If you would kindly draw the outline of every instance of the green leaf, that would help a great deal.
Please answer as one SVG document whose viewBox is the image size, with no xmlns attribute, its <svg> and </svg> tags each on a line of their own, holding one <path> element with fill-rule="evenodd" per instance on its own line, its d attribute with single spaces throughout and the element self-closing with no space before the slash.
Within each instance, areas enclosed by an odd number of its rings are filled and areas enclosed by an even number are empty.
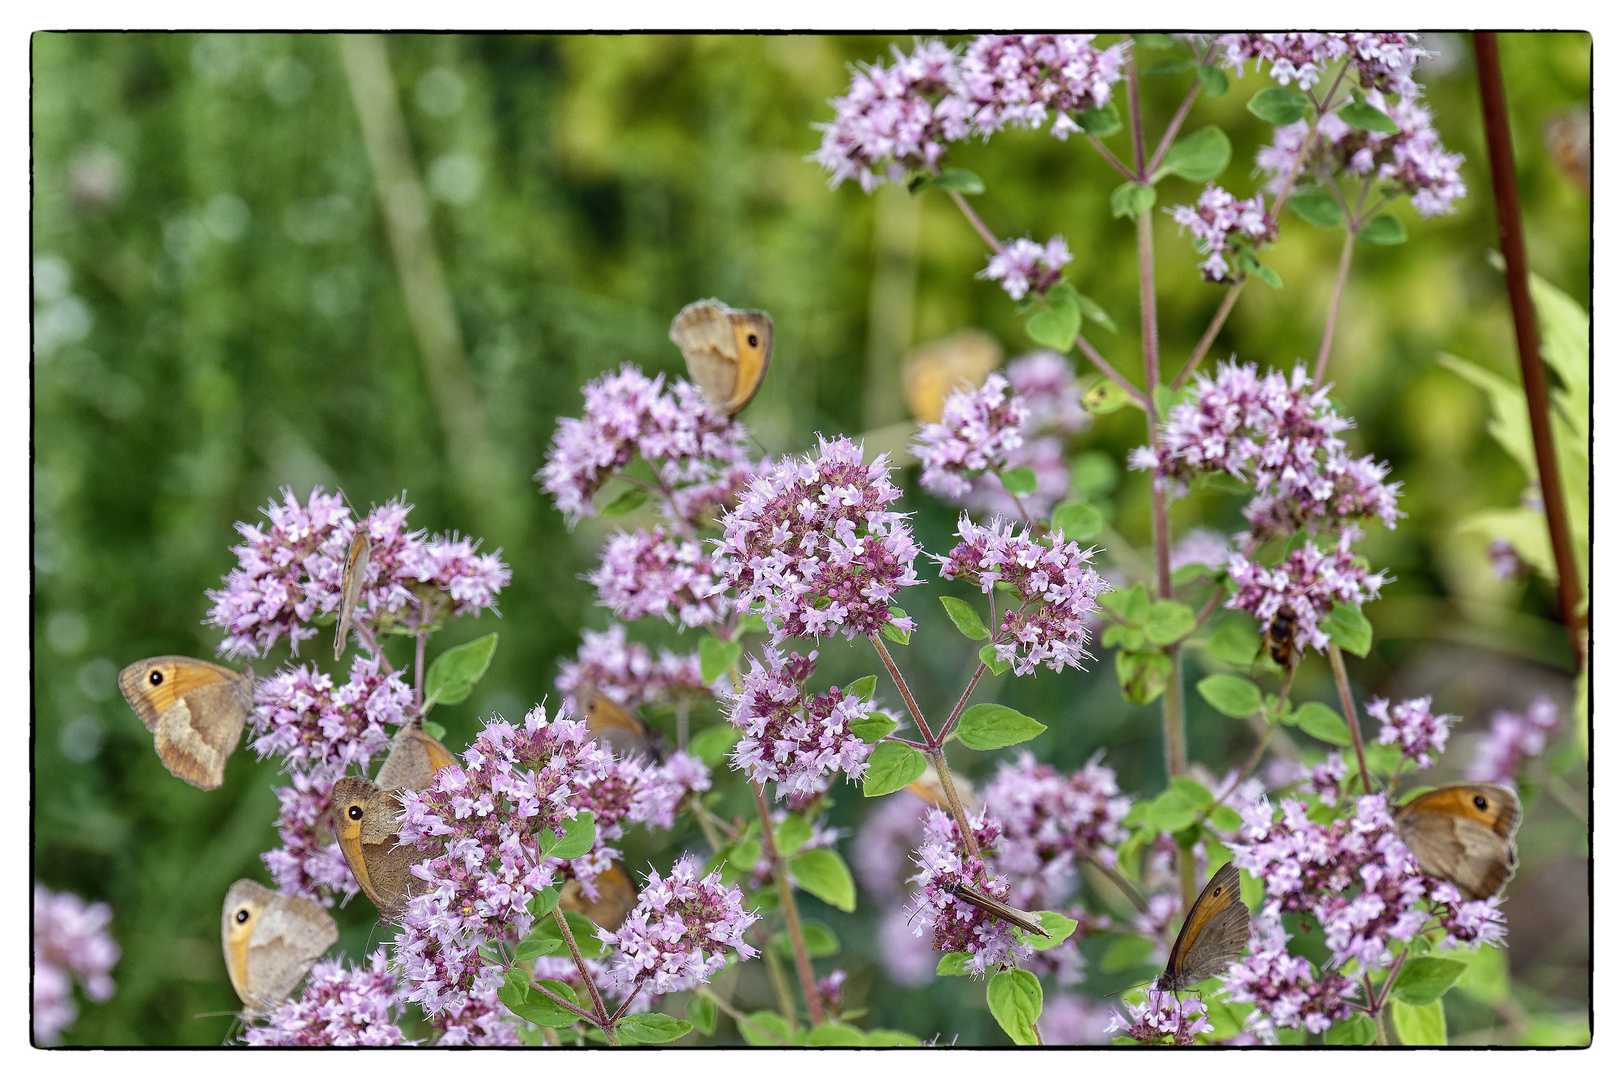
<svg viewBox="0 0 1623 1080">
<path fill-rule="evenodd" d="M 1021 941 L 1032 946 L 1038 951 L 1045 951 L 1061 946 L 1075 931 L 1079 922 L 1060 913 L 1051 911 L 1041 911 L 1036 913 L 1044 928 L 1046 935 L 1036 935 L 1026 931 L 1018 931 L 1016 936 Z"/>
<path fill-rule="evenodd" d="M 524 1019 L 543 1027 L 567 1027 L 582 1019 L 579 1015 L 557 1005 L 530 985 L 528 975 L 524 974 L 522 991 L 517 990 L 513 976 L 520 969 L 514 969 L 508 973 L 508 980 L 498 992 L 499 999 L 512 1011 Z M 573 990 L 565 984 L 554 980 L 542 980 L 541 985 L 566 1000 L 578 1005 L 580 1000 Z"/>
<path fill-rule="evenodd" d="M 1457 984 L 1462 992 L 1487 1004 L 1496 1006 L 1506 1001 L 1511 991 L 1506 950 L 1490 948 L 1468 949 L 1460 948 L 1441 955 L 1459 960 L 1467 965 Z"/>
<path fill-rule="evenodd" d="M 851 725 L 852 733 L 865 742 L 871 745 L 878 743 L 898 727 L 898 722 L 881 712 L 869 713 L 865 720 L 856 722 Z"/>
<path fill-rule="evenodd" d="M 1155 187 L 1128 180 L 1112 191 L 1111 200 L 1112 215 L 1117 218 L 1126 217 L 1135 219 L 1155 205 L 1156 199 Z"/>
<path fill-rule="evenodd" d="M 1014 969 L 1001 971 L 988 982 L 987 991 L 988 1006 L 993 1017 L 1016 1045 L 1037 1045 L 1035 1026 L 1043 1008 L 1043 994 L 1036 976 L 1024 970 Z"/>
<path fill-rule="evenodd" d="M 1144 813 L 1144 824 L 1157 832 L 1178 832 L 1194 824 L 1198 819 L 1200 811 L 1208 800 L 1192 800 L 1187 792 L 1176 787 L 1168 787 L 1156 796 L 1148 805 Z"/>
<path fill-rule="evenodd" d="M 1156 943 L 1141 936 L 1129 934 L 1113 934 L 1107 935 L 1110 940 L 1099 961 L 1101 969 L 1106 972 L 1115 972 L 1128 970 L 1146 964 L 1157 947 Z"/>
<path fill-rule="evenodd" d="M 1188 58 L 1173 58 L 1155 62 L 1144 68 L 1141 73 L 1145 77 L 1157 77 L 1181 74 L 1189 71 L 1195 66 L 1195 62 Z"/>
<path fill-rule="evenodd" d="M 1182 400 L 1182 395 L 1168 386 L 1158 384 L 1153 388 L 1152 399 L 1158 416 L 1164 418 L 1170 414 L 1172 408 Z"/>
<path fill-rule="evenodd" d="M 599 958 L 606 954 L 606 945 L 596 936 L 597 928 L 586 916 L 576 912 L 564 912 L 563 916 L 576 942 L 576 946 L 584 957 Z M 552 955 L 559 952 L 566 951 L 567 947 L 557 926 L 555 916 L 536 923 L 526 941 L 533 940 L 539 944 L 554 939 L 559 946 L 537 955 Z"/>
<path fill-rule="evenodd" d="M 1362 657 L 1367 656 L 1372 642 L 1372 627 L 1360 608 L 1343 601 L 1337 601 L 1332 608 L 1328 631 L 1331 641 L 1344 651 Z"/>
<path fill-rule="evenodd" d="M 749 1045 L 760 1046 L 775 1046 L 788 1045 L 791 1041 L 791 1030 L 787 1021 L 779 1014 L 769 1011 L 758 1011 L 747 1015 L 753 1026 L 739 1023 L 738 1031 Z M 770 1037 L 764 1036 L 757 1028 L 770 1033 Z"/>
<path fill-rule="evenodd" d="M 1136 627 L 1115 625 L 1107 628 L 1102 637 L 1102 644 L 1106 647 L 1117 647 L 1127 652 L 1140 652 L 1144 650 L 1147 642 L 1144 632 Z"/>
<path fill-rule="evenodd" d="M 920 777 L 926 769 L 927 762 L 923 753 L 916 749 L 898 742 L 882 742 L 876 746 L 867 763 L 863 792 L 866 797 L 877 797 L 905 788 Z"/>
<path fill-rule="evenodd" d="M 688 1000 L 687 1011 L 689 1017 L 695 1026 L 702 1034 L 709 1036 L 714 1034 L 718 1010 L 714 1000 L 696 994 Z"/>
<path fill-rule="evenodd" d="M 1312 107 L 1310 101 L 1302 93 L 1283 86 L 1272 86 L 1257 93 L 1246 105 L 1249 112 L 1273 126 L 1287 125 L 1306 117 Z"/>
<path fill-rule="evenodd" d="M 1319 192 L 1304 191 L 1292 194 L 1287 200 L 1287 206 L 1299 217 L 1311 224 L 1328 228 L 1342 225 L 1344 221 L 1340 205 L 1333 196 Z"/>
<path fill-rule="evenodd" d="M 1169 149 L 1155 176 L 1171 174 L 1196 182 L 1211 180 L 1220 175 L 1228 165 L 1232 154 L 1232 147 L 1226 135 L 1216 125 L 1209 125 L 1175 142 Z"/>
<path fill-rule="evenodd" d="M 866 1034 L 854 1026 L 835 1021 L 829 1021 L 814 1028 L 807 1034 L 805 1046 L 861 1046 L 865 1044 Z"/>
<path fill-rule="evenodd" d="M 897 626 L 894 620 L 906 617 L 906 611 L 898 607 L 892 606 L 888 609 L 893 620 L 885 624 L 881 629 L 882 636 L 895 643 L 905 645 L 910 641 L 911 631 Z"/>
<path fill-rule="evenodd" d="M 1154 701 L 1164 692 L 1172 672 L 1171 659 L 1163 652 L 1123 652 L 1116 653 L 1117 674 L 1124 698 L 1132 704 L 1145 705 Z"/>
<path fill-rule="evenodd" d="M 1209 97 L 1217 98 L 1225 95 L 1229 86 L 1228 77 L 1221 67 L 1216 65 L 1200 64 L 1197 67 L 1197 75 L 1202 85 L 1203 91 Z"/>
<path fill-rule="evenodd" d="M 436 739 L 443 741 L 447 733 L 447 729 L 442 725 L 432 720 L 422 720 L 422 726 L 423 730 Z"/>
<path fill-rule="evenodd" d="M 543 830 L 540 840 L 541 854 L 567 860 L 581 857 L 590 851 L 596 837 L 595 816 L 592 811 L 582 811 L 572 820 L 564 823 L 562 835 L 555 835 Z"/>
<path fill-rule="evenodd" d="M 978 195 L 985 191 L 984 183 L 979 176 L 968 170 L 960 168 L 948 168 L 932 179 L 935 185 L 945 191 L 968 195 Z"/>
<path fill-rule="evenodd" d="M 1095 507 L 1089 503 L 1077 501 L 1068 501 L 1060 504 L 1054 509 L 1051 520 L 1055 528 L 1062 531 L 1066 540 L 1085 544 L 1098 536 L 1104 527 L 1104 515 Z"/>
<path fill-rule="evenodd" d="M 888 1029 L 875 1029 L 866 1033 L 863 1045 L 869 1047 L 915 1047 L 919 1045 L 918 1037 L 905 1032 Z"/>
<path fill-rule="evenodd" d="M 787 856 L 799 850 L 812 836 L 812 827 L 802 815 L 790 813 L 775 831 L 775 843 L 780 854 Z"/>
<path fill-rule="evenodd" d="M 1019 466 L 1000 474 L 1000 480 L 1007 491 L 1016 498 L 1024 498 L 1036 493 L 1038 483 L 1035 471 L 1027 466 Z"/>
<path fill-rule="evenodd" d="M 733 846 L 729 855 L 729 862 L 734 868 L 742 873 L 749 873 L 760 859 L 760 842 L 758 838 L 750 838 L 742 841 Z"/>
<path fill-rule="evenodd" d="M 724 641 L 712 635 L 701 638 L 698 651 L 701 663 L 701 678 L 708 685 L 736 667 L 742 652 L 742 644 L 736 640 Z"/>
<path fill-rule="evenodd" d="M 827 925 L 818 920 L 802 919 L 801 924 L 803 939 L 809 960 L 836 956 L 840 950 L 840 944 L 833 932 Z M 786 929 L 773 934 L 771 943 L 777 954 L 787 960 L 793 961 L 795 956 L 793 943 Z"/>
<path fill-rule="evenodd" d="M 1046 725 L 1009 707 L 994 703 L 982 703 L 970 707 L 961 715 L 956 731 L 961 742 L 967 747 L 978 750 L 991 750 L 1028 741 L 1046 730 Z"/>
<path fill-rule="evenodd" d="M 770 631 L 763 616 L 756 612 L 748 612 L 739 616 L 736 628 L 735 636 L 740 637 L 748 633 L 765 634 Z"/>
<path fill-rule="evenodd" d="M 1352 745 L 1352 738 L 1347 726 L 1346 720 L 1325 704 L 1318 702 L 1306 702 L 1294 712 L 1290 722 L 1312 737 L 1331 744 L 1344 747 Z"/>
<path fill-rule="evenodd" d="M 486 672 L 497 644 L 498 634 L 492 633 L 486 636 L 448 650 L 438 656 L 429 667 L 425 683 L 426 701 L 440 705 L 455 705 L 465 700 Z"/>
<path fill-rule="evenodd" d="M 1174 41 L 1170 34 L 1158 33 L 1135 33 L 1131 35 L 1134 42 L 1145 49 L 1156 50 L 1165 50 L 1173 47 Z"/>
<path fill-rule="evenodd" d="M 1244 822 L 1238 812 L 1226 805 L 1218 805 L 1213 808 L 1208 817 L 1208 821 L 1214 830 L 1225 833 L 1232 833 L 1237 832 Z"/>
<path fill-rule="evenodd" d="M 1351 127 L 1386 135 L 1394 135 L 1400 132 L 1398 125 L 1388 115 L 1366 101 L 1356 100 L 1350 102 L 1338 111 L 1337 115 Z"/>
<path fill-rule="evenodd" d="M 1239 620 L 1231 620 L 1215 631 L 1207 641 L 1208 648 L 1217 659 L 1236 666 L 1249 667 L 1257 657 L 1261 646 L 1261 636 Z"/>
<path fill-rule="evenodd" d="M 1045 299 L 1045 305 L 1027 318 L 1025 328 L 1029 337 L 1041 344 L 1063 354 L 1071 350 L 1081 329 L 1082 311 L 1075 293 L 1055 287 Z"/>
<path fill-rule="evenodd" d="M 1188 605 L 1174 600 L 1159 600 L 1152 605 L 1144 624 L 1144 632 L 1150 642 L 1157 645 L 1167 645 L 1180 640 L 1194 631 L 1196 624 L 1194 613 Z"/>
<path fill-rule="evenodd" d="M 953 623 L 964 636 L 972 640 L 988 639 L 991 635 L 979 615 L 971 605 L 958 598 L 950 596 L 940 596 L 940 601 Z"/>
<path fill-rule="evenodd" d="M 996 646 L 989 643 L 978 651 L 978 659 L 995 675 L 1000 675 L 1010 669 L 1012 664 L 999 658 L 996 654 Z"/>
<path fill-rule="evenodd" d="M 969 952 L 960 951 L 945 953 L 939 961 L 936 973 L 940 975 L 955 976 L 966 976 L 971 974 L 967 965 L 973 954 Z"/>
<path fill-rule="evenodd" d="M 1338 1023 L 1325 1033 L 1324 1040 L 1327 1045 L 1340 1046 L 1361 1046 L 1373 1044 L 1376 1033 L 1374 1023 L 1365 1015 L 1355 1015 L 1351 1019 Z"/>
<path fill-rule="evenodd" d="M 1219 674 L 1206 677 L 1197 684 L 1197 690 L 1206 701 L 1224 715 L 1242 719 L 1256 714 L 1262 707 L 1261 692 L 1254 683 L 1247 679 L 1235 675 Z"/>
<path fill-rule="evenodd" d="M 871 700 L 875 692 L 877 684 L 877 676 L 869 675 L 856 680 L 846 688 L 847 692 L 864 701 Z"/>
<path fill-rule="evenodd" d="M 539 920 L 550 914 L 556 906 L 560 896 L 559 890 L 552 886 L 546 886 L 532 897 L 527 906 L 527 910 L 533 919 Z"/>
<path fill-rule="evenodd" d="M 728 724 L 722 724 L 699 731 L 690 738 L 688 752 L 699 758 L 712 768 L 719 766 L 731 748 L 742 737 L 742 732 Z"/>
<path fill-rule="evenodd" d="M 1443 1006 L 1440 1000 L 1424 1006 L 1413 1006 L 1400 1001 L 1393 1001 L 1391 1006 L 1394 1031 L 1405 1046 L 1447 1046 L 1447 1032 Z"/>
<path fill-rule="evenodd" d="M 1100 108 L 1086 110 L 1073 113 L 1072 117 L 1085 134 L 1100 138 L 1107 137 L 1122 129 L 1120 116 L 1113 102 L 1108 102 Z"/>
<path fill-rule="evenodd" d="M 1397 218 L 1389 214 L 1380 214 L 1359 229 L 1356 236 L 1370 244 L 1385 246 L 1401 244 L 1407 240 L 1406 230 Z"/>
<path fill-rule="evenodd" d="M 623 1043 L 653 1044 L 670 1042 L 684 1036 L 693 1030 L 694 1025 L 688 1021 L 660 1013 L 627 1014 L 615 1026 L 616 1032 Z"/>
<path fill-rule="evenodd" d="M 1268 266 L 1257 264 L 1247 271 L 1262 280 L 1275 290 L 1282 288 L 1283 282 L 1279 274 Z"/>
<path fill-rule="evenodd" d="M 1075 293 L 1076 301 L 1083 317 L 1098 324 L 1111 333 L 1117 332 L 1117 325 L 1104 308 L 1094 300 L 1083 294 Z"/>
<path fill-rule="evenodd" d="M 1468 966 L 1463 961 L 1430 956 L 1409 959 L 1399 970 L 1393 982 L 1392 994 L 1399 1001 L 1412 1006 L 1424 1006 L 1435 1002 L 1457 982 Z"/>
<path fill-rule="evenodd" d="M 1113 590 L 1099 595 L 1099 603 L 1124 621 L 1131 624 L 1141 624 L 1148 616 L 1150 608 L 1150 600 L 1146 589 L 1141 583 L 1126 590 Z"/>
<path fill-rule="evenodd" d="M 650 493 L 646 488 L 635 486 L 627 488 L 598 511 L 598 516 L 607 519 L 622 517 L 634 511 L 647 502 Z"/>
<path fill-rule="evenodd" d="M 788 867 L 800 888 L 841 911 L 852 912 L 855 908 L 855 887 L 851 873 L 837 852 L 828 848 L 817 848 L 797 854 L 788 860 Z"/>
</svg>

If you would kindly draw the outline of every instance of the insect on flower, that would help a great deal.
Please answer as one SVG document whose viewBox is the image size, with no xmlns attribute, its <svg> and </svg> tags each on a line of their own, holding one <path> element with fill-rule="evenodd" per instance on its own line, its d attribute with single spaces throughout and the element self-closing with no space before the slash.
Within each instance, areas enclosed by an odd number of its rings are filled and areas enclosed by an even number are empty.
<svg viewBox="0 0 1623 1080">
<path fill-rule="evenodd" d="M 1049 936 L 1037 914 L 1012 907 L 960 882 L 952 882 L 944 889 L 956 898 L 1000 919 L 1008 922 L 1031 934 L 1043 937 Z"/>
</svg>

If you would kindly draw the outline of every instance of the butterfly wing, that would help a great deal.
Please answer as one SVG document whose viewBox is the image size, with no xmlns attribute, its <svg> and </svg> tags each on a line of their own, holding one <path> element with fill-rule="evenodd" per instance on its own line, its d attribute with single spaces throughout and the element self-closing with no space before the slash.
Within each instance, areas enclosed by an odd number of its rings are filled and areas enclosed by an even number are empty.
<svg viewBox="0 0 1623 1080">
<path fill-rule="evenodd" d="M 310 899 L 274 893 L 255 882 L 246 879 L 236 882 L 227 893 L 222 916 L 222 943 L 228 970 L 234 989 L 251 1014 L 260 1014 L 288 996 L 322 954 L 338 940 L 337 925 L 324 909 Z"/>
<path fill-rule="evenodd" d="M 697 301 L 684 307 L 673 320 L 669 337 L 679 347 L 686 361 L 691 376 L 709 402 L 718 409 L 724 409 L 733 396 L 738 370 L 737 341 L 727 307 L 714 299 Z"/>
<path fill-rule="evenodd" d="M 1191 908 L 1174 943 L 1166 968 L 1155 984 L 1162 990 L 1181 990 L 1225 971 L 1230 963 L 1242 954 L 1249 938 L 1250 914 L 1240 895 L 1238 868 L 1231 861 L 1214 873 Z"/>
<path fill-rule="evenodd" d="M 763 381 L 770 359 L 773 342 L 773 325 L 769 316 L 761 311 L 735 311 L 729 311 L 735 340 L 735 351 L 737 362 L 733 389 L 723 409 L 727 416 L 736 415 L 753 399 Z"/>
<path fill-rule="evenodd" d="M 387 790 L 398 789 L 421 791 L 432 786 L 435 775 L 439 769 L 457 763 L 454 755 L 438 740 L 424 730 L 419 722 L 414 722 L 401 728 L 392 739 L 390 750 L 376 777 L 376 787 Z"/>
<path fill-rule="evenodd" d="M 343 777 L 334 784 L 332 799 L 332 828 L 352 874 L 387 923 L 397 920 L 408 900 L 422 890 L 425 883 L 410 871 L 413 866 L 436 856 L 440 847 L 431 844 L 427 850 L 399 839 L 399 823 L 403 808 L 400 791 L 382 789 L 363 777 Z"/>
<path fill-rule="evenodd" d="M 1480 900 L 1496 894 L 1514 873 L 1518 858 L 1513 838 L 1521 816 L 1520 800 L 1510 788 L 1491 784 L 1455 784 L 1421 794 L 1394 812 L 1394 824 L 1424 873 L 1455 884 L 1465 899 Z"/>
<path fill-rule="evenodd" d="M 579 881 L 572 879 L 565 883 L 560 894 L 559 906 L 565 910 L 583 914 L 598 926 L 611 932 L 618 930 L 637 903 L 638 895 L 632 880 L 621 864 L 613 862 L 609 869 L 598 874 L 594 883 L 598 895 L 596 901 L 587 897 Z"/>
<path fill-rule="evenodd" d="M 650 753 L 650 734 L 647 728 L 635 714 L 599 691 L 592 691 L 587 698 L 586 721 L 588 732 L 616 756 L 627 757 Z"/>
<path fill-rule="evenodd" d="M 362 522 L 358 526 L 347 553 L 342 575 L 337 627 L 335 632 L 334 651 L 335 661 L 341 660 L 347 641 L 349 631 L 355 610 L 358 604 L 370 558 L 371 544 L 367 522 Z"/>
<path fill-rule="evenodd" d="M 184 656 L 163 656 L 140 661 L 125 668 L 119 675 L 120 689 L 147 729 L 153 733 L 155 750 L 171 774 L 206 791 L 220 787 L 226 762 L 239 742 L 244 721 L 252 705 L 252 680 L 250 674 Z"/>
</svg>

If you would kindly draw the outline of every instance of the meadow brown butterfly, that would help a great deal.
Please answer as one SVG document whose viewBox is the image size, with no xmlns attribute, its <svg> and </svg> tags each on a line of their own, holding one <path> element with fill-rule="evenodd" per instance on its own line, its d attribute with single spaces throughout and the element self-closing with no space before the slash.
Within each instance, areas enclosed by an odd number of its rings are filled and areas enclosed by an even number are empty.
<svg viewBox="0 0 1623 1080">
<path fill-rule="evenodd" d="M 1212 876 L 1192 906 L 1174 942 L 1166 968 L 1154 983 L 1157 990 L 1176 992 L 1223 973 L 1245 950 L 1250 935 L 1250 913 L 1241 897 L 1238 868 L 1231 862 L 1219 868 Z"/>
<path fill-rule="evenodd" d="M 765 312 L 732 309 L 714 299 L 693 302 L 681 310 L 671 324 L 669 338 L 681 349 L 691 377 L 713 408 L 730 418 L 743 409 L 758 391 L 769 364 L 773 341 L 773 325 Z"/>
<path fill-rule="evenodd" d="M 384 790 L 403 789 L 421 791 L 430 787 L 438 770 L 448 765 L 456 764 L 456 758 L 440 741 L 425 731 L 420 720 L 402 726 L 392 738 L 389 752 L 375 779 L 377 787 Z"/>
<path fill-rule="evenodd" d="M 956 898 L 1000 919 L 1008 922 L 1027 932 L 1042 937 L 1049 937 L 1037 914 L 1015 908 L 983 893 L 972 887 L 956 881 L 946 886 L 946 891 Z"/>
<path fill-rule="evenodd" d="M 941 420 L 945 400 L 954 391 L 979 387 L 1002 359 L 1002 349 L 991 336 L 979 330 L 968 329 L 944 339 L 921 346 L 909 354 L 903 364 L 903 388 L 909 410 L 918 421 L 935 423 Z"/>
<path fill-rule="evenodd" d="M 229 977 L 249 1016 L 261 1016 L 292 992 L 318 958 L 339 939 L 336 923 L 322 907 L 310 899 L 276 893 L 249 879 L 235 881 L 226 895 L 222 917 L 222 946 Z"/>
<path fill-rule="evenodd" d="M 573 879 L 566 882 L 560 892 L 559 906 L 565 910 L 583 914 L 598 926 L 611 932 L 618 930 L 637 903 L 638 895 L 632 880 L 621 863 L 616 862 L 596 876 L 595 885 L 598 891 L 598 898 L 595 902 L 587 898 L 579 882 Z"/>
<path fill-rule="evenodd" d="M 1459 783 L 1424 792 L 1392 811 L 1395 828 L 1425 874 L 1453 883 L 1466 900 L 1482 900 L 1495 894 L 1513 874 L 1518 860 L 1513 838 L 1521 816 L 1520 800 L 1511 788 L 1489 783 Z"/>
<path fill-rule="evenodd" d="M 154 738 L 155 751 L 172 774 L 199 788 L 210 791 L 221 786 L 226 760 L 239 742 L 245 718 L 252 707 L 252 669 L 240 672 L 220 665 L 183 656 L 160 656 L 139 661 L 126 667 L 119 675 L 120 690 Z"/>
<path fill-rule="evenodd" d="M 635 714 L 595 689 L 587 696 L 586 723 L 589 734 L 617 756 L 626 757 L 641 755 L 656 757 L 658 739 Z"/>
<path fill-rule="evenodd" d="M 355 609 L 358 603 L 370 557 L 371 547 L 368 524 L 364 521 L 357 525 L 355 534 L 347 551 L 342 573 L 337 626 L 335 634 L 334 651 L 335 662 L 342 659 Z"/>
</svg>

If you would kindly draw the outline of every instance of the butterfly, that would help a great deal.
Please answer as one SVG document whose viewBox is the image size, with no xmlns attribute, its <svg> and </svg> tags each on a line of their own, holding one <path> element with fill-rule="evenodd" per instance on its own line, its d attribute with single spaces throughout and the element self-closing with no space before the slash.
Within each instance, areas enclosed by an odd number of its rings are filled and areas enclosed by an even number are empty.
<svg viewBox="0 0 1623 1080">
<path fill-rule="evenodd" d="M 1002 349 L 991 336 L 980 330 L 968 329 L 941 340 L 921 346 L 907 356 L 903 365 L 903 386 L 908 408 L 916 420 L 935 423 L 941 420 L 946 398 L 956 391 L 980 386 L 1002 359 Z"/>
<path fill-rule="evenodd" d="M 659 736 L 651 732 L 636 715 L 601 692 L 593 690 L 587 695 L 586 718 L 588 732 L 615 755 L 622 757 L 642 755 L 657 757 Z"/>
<path fill-rule="evenodd" d="M 672 321 L 669 337 L 683 353 L 690 375 L 712 407 L 730 419 L 742 410 L 757 393 L 769 364 L 773 341 L 773 324 L 766 312 L 731 309 L 714 298 L 693 302 L 682 309 Z"/>
<path fill-rule="evenodd" d="M 597 875 L 594 883 L 598 893 L 598 899 L 593 901 L 586 896 L 580 883 L 573 879 L 565 883 L 560 892 L 559 908 L 583 914 L 602 929 L 612 932 L 618 930 L 637 903 L 638 893 L 629 875 L 621 863 L 616 862 Z"/>
<path fill-rule="evenodd" d="M 1459 783 L 1424 792 L 1392 811 L 1395 828 L 1425 874 L 1454 883 L 1466 900 L 1481 900 L 1496 894 L 1514 872 L 1518 861 L 1514 838 L 1522 814 L 1519 800 L 1513 789 L 1492 783 Z"/>
<path fill-rule="evenodd" d="M 1175 940 L 1165 969 L 1155 982 L 1155 988 L 1162 991 L 1180 991 L 1222 973 L 1243 954 L 1250 936 L 1250 913 L 1240 894 L 1238 867 L 1230 861 L 1214 873 L 1192 906 Z"/>
<path fill-rule="evenodd" d="M 262 1016 L 291 993 L 321 955 L 339 939 L 335 920 L 311 899 L 275 893 L 254 881 L 242 878 L 233 884 L 226 895 L 222 913 L 222 947 L 229 977 L 249 1016 Z"/>
<path fill-rule="evenodd" d="M 156 752 L 172 774 L 199 788 L 209 790 L 220 787 L 227 758 L 237 746 L 246 717 L 252 706 L 252 669 L 241 672 L 206 661 L 174 655 L 149 658 L 127 666 L 119 675 L 120 690 L 154 738 Z"/>
<path fill-rule="evenodd" d="M 363 521 L 358 526 L 347 551 L 342 573 L 337 625 L 334 644 L 334 661 L 341 660 L 356 606 L 363 588 L 371 552 L 371 544 L 367 522 Z"/>
</svg>

